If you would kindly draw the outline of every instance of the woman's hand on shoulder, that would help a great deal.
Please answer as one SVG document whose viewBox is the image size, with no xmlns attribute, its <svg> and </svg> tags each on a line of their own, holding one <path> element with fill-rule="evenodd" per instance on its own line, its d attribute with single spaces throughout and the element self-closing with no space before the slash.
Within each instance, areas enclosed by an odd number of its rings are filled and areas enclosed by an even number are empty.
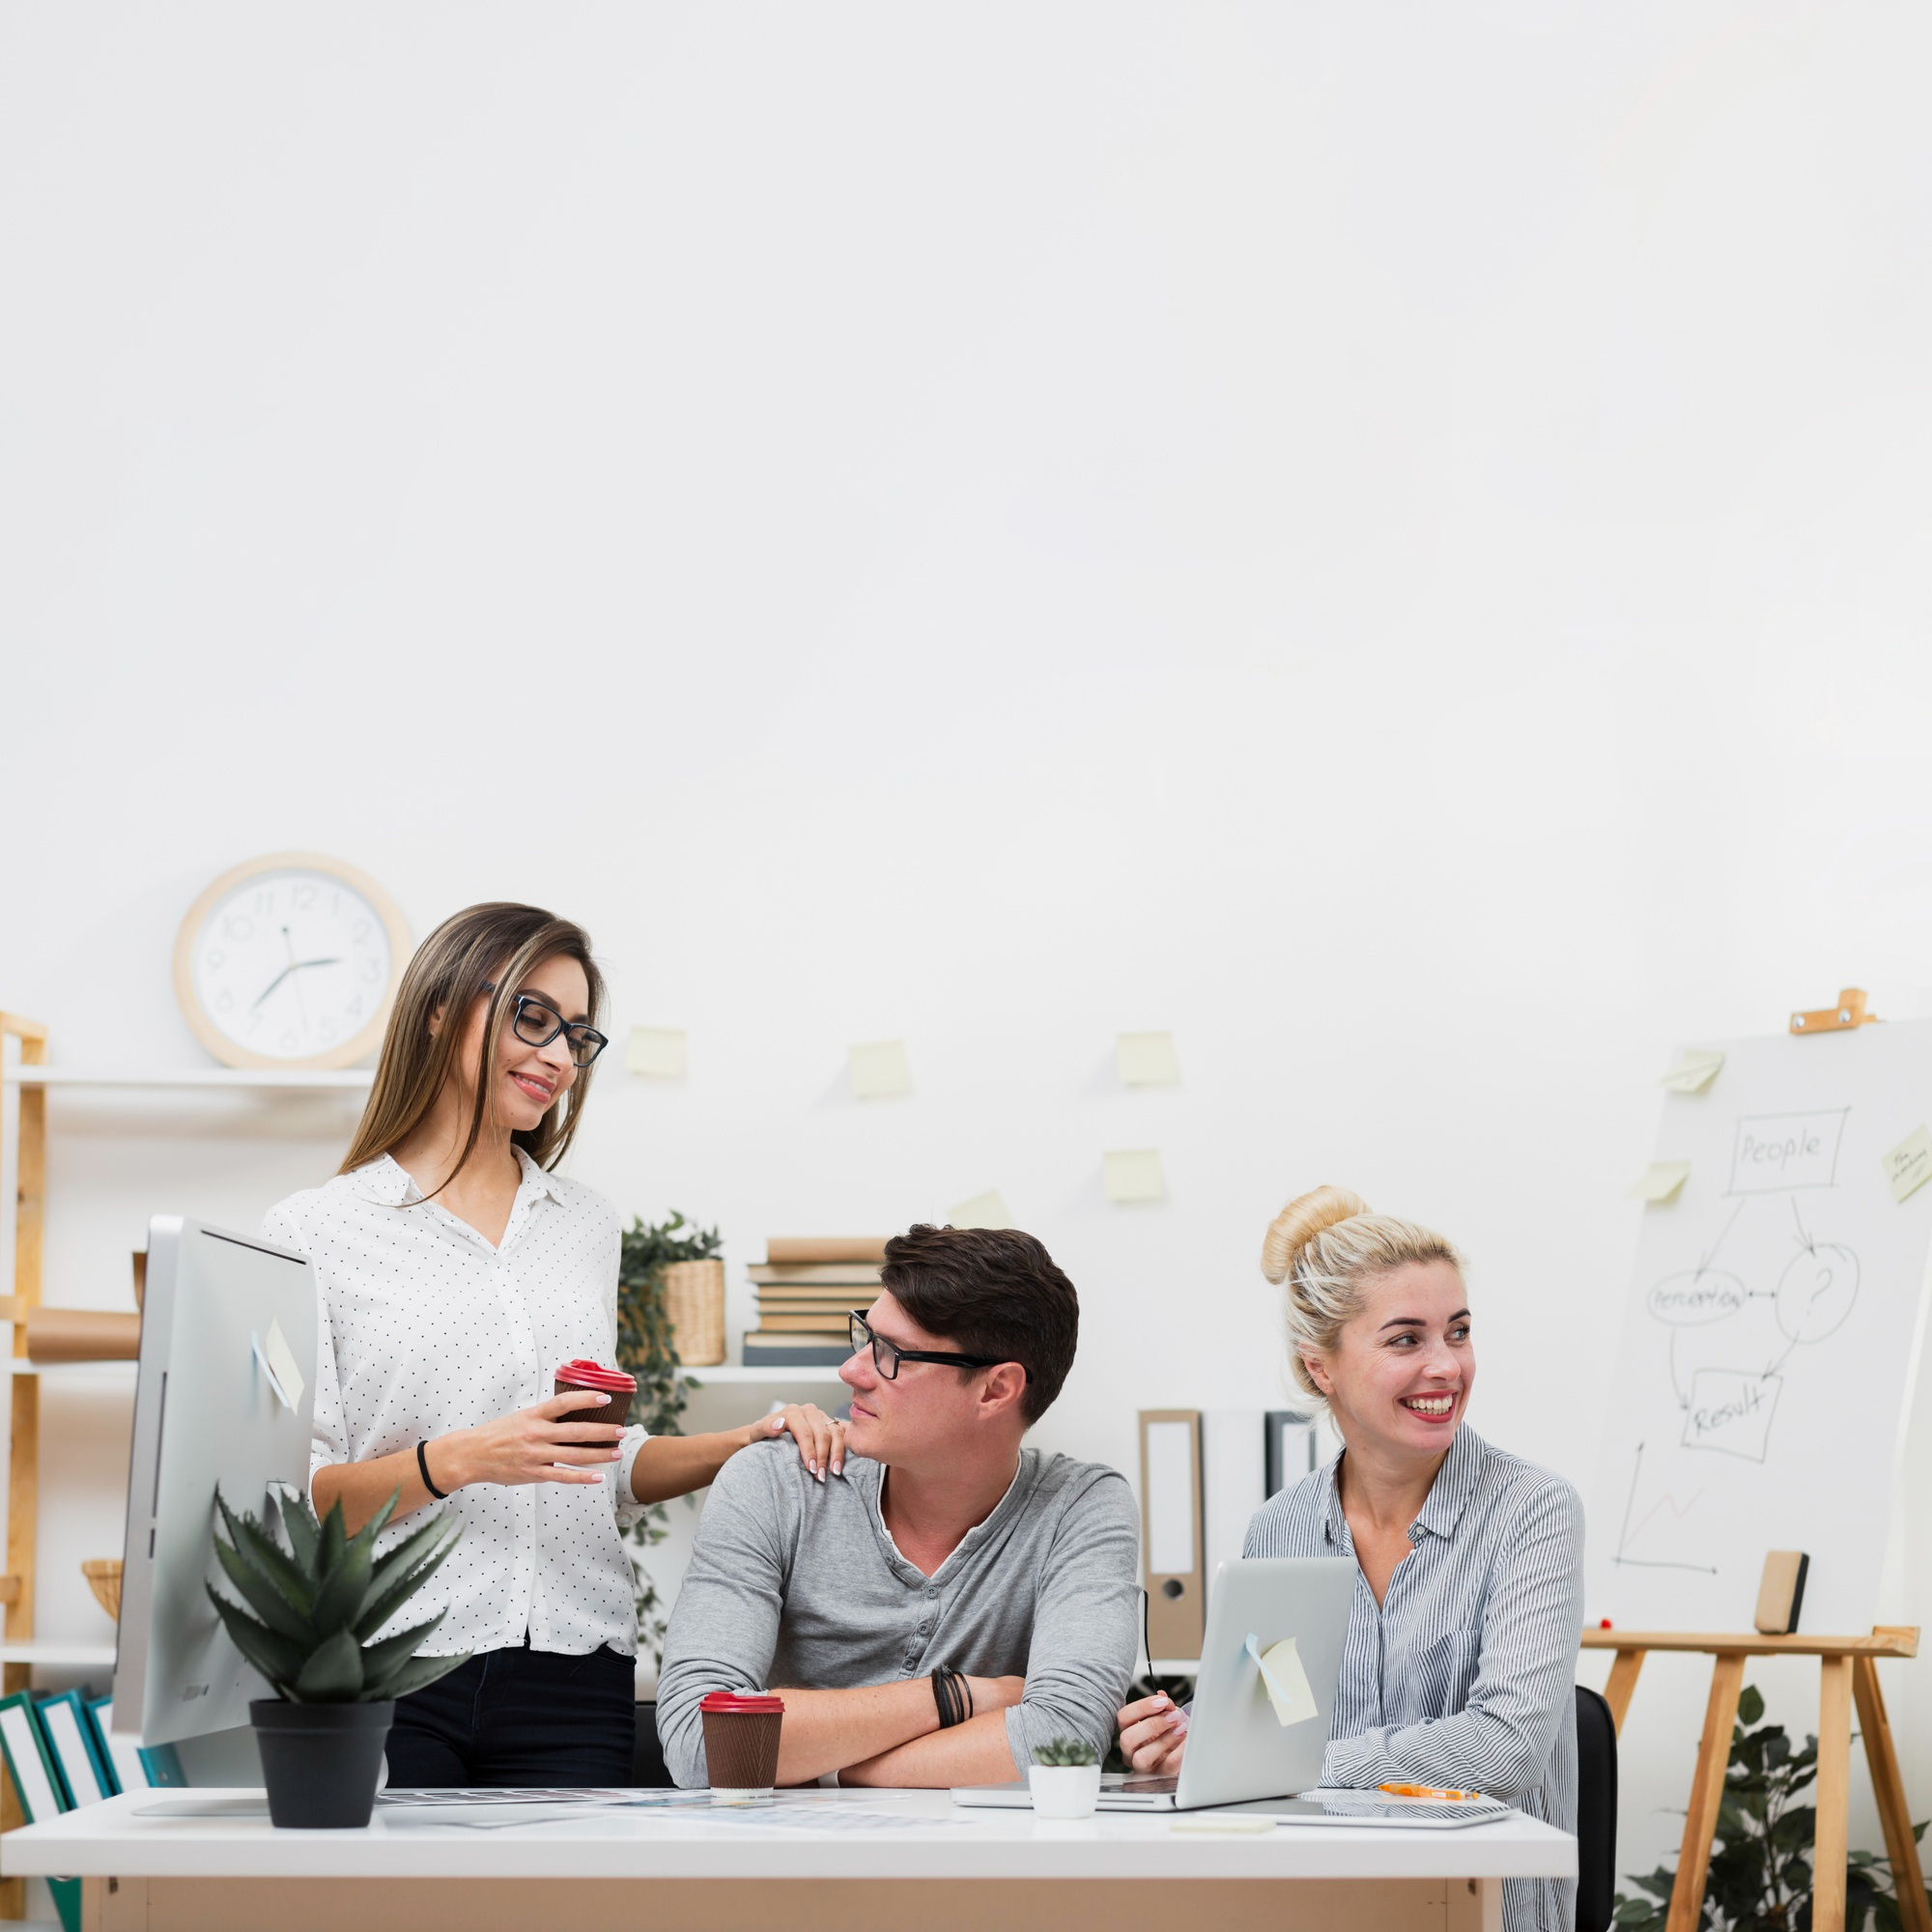
<svg viewBox="0 0 1932 1932">
<path fill-rule="evenodd" d="M 1188 1716 L 1162 1692 L 1124 1706 L 1118 1714 L 1121 1750 L 1133 1772 L 1143 1775 L 1171 1776 L 1179 1773 L 1185 1747 Z"/>
<path fill-rule="evenodd" d="M 840 1475 L 844 1466 L 846 1424 L 828 1415 L 814 1404 L 794 1404 L 749 1426 L 747 1443 L 773 1439 L 789 1433 L 808 1472 L 823 1483 L 828 1472 Z"/>
</svg>

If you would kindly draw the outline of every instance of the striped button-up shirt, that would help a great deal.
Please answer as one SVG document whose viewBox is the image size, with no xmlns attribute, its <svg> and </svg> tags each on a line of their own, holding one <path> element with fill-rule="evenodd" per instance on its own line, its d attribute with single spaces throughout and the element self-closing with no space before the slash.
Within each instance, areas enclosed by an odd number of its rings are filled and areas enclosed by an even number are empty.
<svg viewBox="0 0 1932 1932">
<path fill-rule="evenodd" d="M 1324 1785 L 1363 1787 L 1395 1780 L 1480 1790 L 1570 1833 L 1576 1831 L 1577 1775 L 1574 1689 L 1582 1615 L 1583 1516 L 1577 1491 L 1558 1476 L 1491 1447 L 1465 1426 L 1460 1427 L 1408 1537 L 1412 1552 L 1395 1567 L 1382 1605 L 1359 1573 L 1345 1646 L 1333 1730 L 1322 1766 Z M 1242 1554 L 1252 1558 L 1354 1555 L 1352 1540 L 1337 1486 L 1338 1458 L 1270 1500 L 1251 1520 Z M 1574 1918 L 1575 1882 L 1507 1880 L 1503 1888 L 1504 1924 L 1511 1932 L 1570 1932 Z"/>
</svg>

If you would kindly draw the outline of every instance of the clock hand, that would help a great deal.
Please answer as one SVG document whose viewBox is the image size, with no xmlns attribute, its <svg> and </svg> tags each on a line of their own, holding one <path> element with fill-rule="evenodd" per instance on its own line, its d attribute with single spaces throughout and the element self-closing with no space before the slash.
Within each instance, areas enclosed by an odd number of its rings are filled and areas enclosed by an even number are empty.
<svg viewBox="0 0 1932 1932">
<path fill-rule="evenodd" d="M 267 999 L 291 974 L 306 968 L 341 963 L 340 957 L 326 957 L 303 961 L 294 961 L 278 973 L 252 1004 L 258 1009 Z"/>
<path fill-rule="evenodd" d="M 284 924 L 282 930 L 289 960 L 288 972 L 292 974 L 299 970 L 295 957 L 292 939 L 289 928 Z M 309 1029 L 300 983 L 298 978 L 295 986 L 299 1019 L 304 1033 Z"/>
<path fill-rule="evenodd" d="M 259 1008 L 275 989 L 288 978 L 290 973 L 298 969 L 293 964 L 278 973 L 253 1003 L 253 1008 Z"/>
</svg>

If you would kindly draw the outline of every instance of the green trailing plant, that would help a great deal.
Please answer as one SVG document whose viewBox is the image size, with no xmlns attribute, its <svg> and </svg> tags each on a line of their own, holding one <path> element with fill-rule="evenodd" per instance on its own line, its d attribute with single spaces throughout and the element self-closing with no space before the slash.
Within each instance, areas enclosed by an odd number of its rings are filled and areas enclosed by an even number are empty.
<svg viewBox="0 0 1932 1932">
<path fill-rule="evenodd" d="M 285 1701 L 327 1704 L 383 1702 L 423 1689 L 467 1661 L 467 1655 L 421 1658 L 415 1653 L 440 1625 L 445 1612 L 379 1641 L 375 1634 L 404 1606 L 446 1557 L 462 1527 L 440 1514 L 424 1522 L 379 1557 L 375 1546 L 400 1500 L 398 1491 L 354 1537 L 347 1535 L 339 1499 L 320 1521 L 305 1496 L 282 1494 L 278 1512 L 287 1546 L 263 1522 L 231 1510 L 217 1489 L 215 1500 L 230 1540 L 213 1539 L 221 1569 L 249 1607 L 245 1610 L 205 1585 L 226 1630 L 241 1651 Z"/>
<path fill-rule="evenodd" d="M 1034 1751 L 1034 1763 L 1043 1767 L 1058 1768 L 1094 1766 L 1099 1763 L 1099 1752 L 1089 1743 L 1061 1737 L 1049 1741 Z"/>
<path fill-rule="evenodd" d="M 1746 1686 L 1740 1696 L 1700 1921 L 1701 1932 L 1810 1932 L 1816 1805 L 1804 1801 L 1817 1775 L 1817 1740 L 1807 1735 L 1803 1748 L 1794 1749 L 1783 1725 L 1760 1725 L 1765 1702 L 1754 1687 Z M 1849 1853 L 1847 1873 L 1847 1932 L 1862 1932 L 1868 1922 L 1879 1932 L 1901 1932 L 1903 1923 L 1889 1861 L 1861 1850 Z M 1662 1864 L 1650 1875 L 1629 1881 L 1649 1897 L 1616 1894 L 1613 1923 L 1623 1932 L 1664 1932 L 1675 1874 Z M 1926 1825 L 1915 1825 L 1915 1837 L 1922 1836 Z"/>
<path fill-rule="evenodd" d="M 700 1385 L 679 1372 L 664 1291 L 663 1270 L 673 1263 L 716 1258 L 723 1248 L 718 1229 L 703 1230 L 674 1210 L 665 1222 L 652 1224 L 638 1216 L 621 1238 L 618 1283 L 618 1362 L 639 1383 L 629 1418 L 656 1435 L 679 1435 L 689 1389 Z M 668 1514 L 662 1503 L 648 1506 L 628 1531 L 639 1640 L 654 1662 L 661 1662 L 667 1608 L 644 1563 L 645 1553 L 668 1535 Z"/>
</svg>

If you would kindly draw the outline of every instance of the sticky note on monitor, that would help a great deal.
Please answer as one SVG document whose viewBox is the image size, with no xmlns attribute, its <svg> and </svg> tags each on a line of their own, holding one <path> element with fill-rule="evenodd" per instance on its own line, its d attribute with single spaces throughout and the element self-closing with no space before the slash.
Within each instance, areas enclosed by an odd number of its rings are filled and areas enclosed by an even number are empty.
<svg viewBox="0 0 1932 1932">
<path fill-rule="evenodd" d="M 1014 1225 L 998 1190 L 991 1190 L 951 1208 L 949 1215 L 950 1224 L 956 1229 L 1009 1229 Z"/>
<path fill-rule="evenodd" d="M 687 1037 L 683 1031 L 650 1027 L 632 1027 L 626 1046 L 625 1065 L 628 1071 L 655 1078 L 683 1079 L 687 1070 Z"/>
<path fill-rule="evenodd" d="M 1895 1202 L 1903 1202 L 1932 1176 L 1932 1131 L 1922 1124 L 1881 1157 L 1881 1163 Z"/>
<path fill-rule="evenodd" d="M 1675 1197 L 1688 1178 L 1690 1164 L 1687 1161 L 1658 1161 L 1652 1163 L 1627 1192 L 1626 1197 L 1653 1204 L 1668 1202 Z"/>
<path fill-rule="evenodd" d="M 1109 1151 L 1103 1154 L 1103 1186 L 1108 1199 L 1122 1203 L 1155 1201 L 1166 1197 L 1163 1168 L 1158 1150 Z"/>
<path fill-rule="evenodd" d="M 1659 1084 L 1668 1091 L 1686 1094 L 1702 1093 L 1709 1088 L 1723 1065 L 1725 1057 L 1721 1052 L 1711 1050 L 1685 1050 L 1680 1056 L 1677 1064 L 1662 1077 Z"/>
<path fill-rule="evenodd" d="M 848 1048 L 848 1068 L 851 1091 L 856 1098 L 868 1099 L 902 1095 L 911 1093 L 911 1077 L 906 1048 L 902 1041 L 894 1040 L 854 1046 Z"/>
<path fill-rule="evenodd" d="M 1179 1083 L 1179 1073 L 1174 1036 L 1170 1031 L 1145 1033 L 1122 1033 L 1117 1036 L 1116 1060 L 1118 1078 L 1122 1085 L 1154 1085 Z"/>
<path fill-rule="evenodd" d="M 305 1388 L 305 1382 L 293 1350 L 279 1324 L 278 1320 L 271 1320 L 264 1344 L 264 1353 L 269 1366 L 286 1397 L 291 1409 L 299 1406 Z"/>
<path fill-rule="evenodd" d="M 1319 1714 L 1319 1706 L 1297 1650 L 1295 1637 L 1283 1638 L 1264 1652 L 1260 1650 L 1256 1636 L 1248 1634 L 1244 1648 L 1259 1667 L 1261 1678 L 1279 1722 L 1284 1727 L 1306 1721 Z"/>
</svg>

